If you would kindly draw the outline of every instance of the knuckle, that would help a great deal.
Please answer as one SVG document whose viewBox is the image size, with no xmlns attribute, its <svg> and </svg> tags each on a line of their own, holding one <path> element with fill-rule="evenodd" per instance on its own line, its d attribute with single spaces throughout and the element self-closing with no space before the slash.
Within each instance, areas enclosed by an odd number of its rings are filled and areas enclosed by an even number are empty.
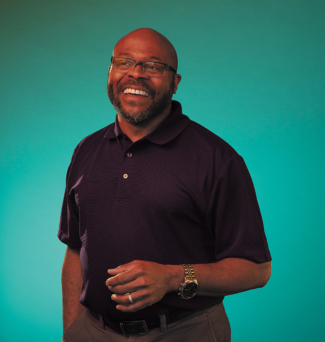
<svg viewBox="0 0 325 342">
<path fill-rule="evenodd" d="M 138 269 L 137 270 L 140 274 L 144 274 L 145 272 L 145 265 L 141 264 L 137 266 Z"/>
<path fill-rule="evenodd" d="M 145 287 L 148 285 L 148 282 L 146 278 L 141 278 L 140 281 L 140 286 Z"/>
</svg>

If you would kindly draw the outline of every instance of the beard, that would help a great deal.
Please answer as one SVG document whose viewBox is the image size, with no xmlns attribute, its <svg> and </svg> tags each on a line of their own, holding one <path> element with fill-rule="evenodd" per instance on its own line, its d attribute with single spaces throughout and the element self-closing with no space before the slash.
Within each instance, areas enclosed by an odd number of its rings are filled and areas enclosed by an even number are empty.
<svg viewBox="0 0 325 342">
<path fill-rule="evenodd" d="M 169 105 L 172 99 L 175 82 L 173 77 L 169 90 L 162 94 L 161 98 L 157 98 L 157 94 L 155 90 L 147 85 L 143 80 L 139 79 L 137 82 L 132 80 L 127 81 L 123 86 L 130 85 L 139 85 L 145 89 L 149 93 L 152 98 L 152 103 L 148 107 L 141 111 L 136 111 L 136 109 L 132 112 L 127 111 L 123 109 L 119 96 L 122 92 L 122 86 L 118 85 L 116 90 L 117 94 L 115 96 L 113 86 L 112 84 L 107 84 L 107 90 L 108 96 L 112 104 L 119 115 L 127 122 L 135 126 L 144 124 L 150 121 L 160 115 Z M 128 102 L 129 105 L 136 107 L 138 103 L 134 102 Z"/>
</svg>

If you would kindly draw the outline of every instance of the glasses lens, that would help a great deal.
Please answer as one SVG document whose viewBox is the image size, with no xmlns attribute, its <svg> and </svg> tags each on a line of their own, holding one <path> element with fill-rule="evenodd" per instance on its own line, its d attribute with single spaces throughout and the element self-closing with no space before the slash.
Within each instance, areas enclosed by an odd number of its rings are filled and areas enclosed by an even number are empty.
<svg viewBox="0 0 325 342">
<path fill-rule="evenodd" d="M 143 64 L 143 69 L 144 73 L 150 76 L 163 76 L 165 72 L 166 69 L 165 64 L 152 62 L 138 62 L 142 64 Z M 125 72 L 125 73 L 129 72 L 134 69 L 135 63 L 136 62 L 132 60 L 127 58 L 119 57 L 115 57 L 113 60 L 113 69 L 120 72 Z"/>
<path fill-rule="evenodd" d="M 131 60 L 124 58 L 114 58 L 113 63 L 113 68 L 118 71 L 124 72 L 128 72 L 129 71 L 133 68 L 134 64 L 135 63 Z"/>
<path fill-rule="evenodd" d="M 147 62 L 143 64 L 143 67 L 145 74 L 155 76 L 160 76 L 164 75 L 165 69 L 166 69 L 164 64 L 151 62 Z"/>
</svg>

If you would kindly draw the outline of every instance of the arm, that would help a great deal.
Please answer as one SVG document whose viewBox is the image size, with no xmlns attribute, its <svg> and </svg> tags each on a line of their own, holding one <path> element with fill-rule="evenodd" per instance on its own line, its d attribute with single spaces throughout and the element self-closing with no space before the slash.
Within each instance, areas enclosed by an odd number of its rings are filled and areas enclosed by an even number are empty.
<svg viewBox="0 0 325 342">
<path fill-rule="evenodd" d="M 64 333 L 86 308 L 80 304 L 79 299 L 82 287 L 83 281 L 81 272 L 80 259 L 80 250 L 67 247 L 67 248 L 63 264 L 61 281 L 62 281 L 63 312 L 63 333 Z"/>
<path fill-rule="evenodd" d="M 199 264 L 193 266 L 195 274 L 199 284 L 198 291 L 198 295 L 209 296 L 221 296 L 233 294 L 257 288 L 260 288 L 266 285 L 271 275 L 271 262 L 269 262 L 258 264 L 245 259 L 235 258 L 226 258 L 217 263 L 209 264 Z"/>
<path fill-rule="evenodd" d="M 118 303 L 117 309 L 126 312 L 131 312 L 136 311 L 160 301 L 167 292 L 178 291 L 179 286 L 184 279 L 184 270 L 182 266 L 178 265 L 163 265 L 145 261 L 134 261 L 107 272 L 113 276 L 106 281 L 106 284 L 113 293 L 112 299 Z M 270 277 L 271 271 L 271 262 L 259 264 L 243 259 L 237 258 L 226 258 L 217 263 L 192 265 L 199 284 L 198 295 L 207 296 L 220 296 L 233 294 L 265 286 Z M 125 293 L 131 293 L 134 304 L 130 305 L 128 297 Z"/>
</svg>

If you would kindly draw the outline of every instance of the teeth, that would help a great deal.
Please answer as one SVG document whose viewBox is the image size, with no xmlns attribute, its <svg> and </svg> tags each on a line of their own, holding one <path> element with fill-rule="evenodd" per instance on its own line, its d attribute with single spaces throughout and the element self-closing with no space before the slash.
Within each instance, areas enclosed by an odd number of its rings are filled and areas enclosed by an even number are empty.
<svg viewBox="0 0 325 342">
<path fill-rule="evenodd" d="M 142 90 L 138 90 L 130 88 L 128 88 L 123 91 L 125 95 L 126 94 L 134 94 L 143 96 L 148 97 L 149 95 L 148 93 Z"/>
</svg>

